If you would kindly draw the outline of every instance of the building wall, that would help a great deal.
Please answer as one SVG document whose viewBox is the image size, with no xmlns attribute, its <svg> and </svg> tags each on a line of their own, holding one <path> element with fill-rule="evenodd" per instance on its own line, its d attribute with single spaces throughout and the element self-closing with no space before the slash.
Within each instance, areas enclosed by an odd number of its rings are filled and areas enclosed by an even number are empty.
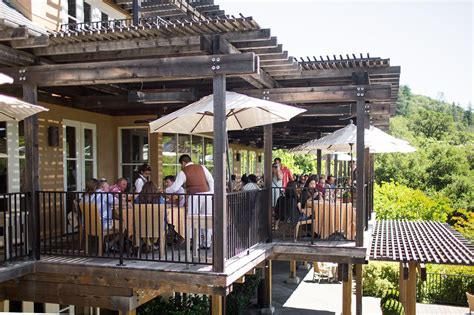
<svg viewBox="0 0 474 315">
<path fill-rule="evenodd" d="M 68 0 L 10 0 L 10 3 L 20 12 L 32 21 L 50 30 L 59 30 L 61 24 L 68 24 Z M 130 17 L 128 14 L 110 1 L 104 0 L 86 0 L 86 2 L 91 5 L 91 11 L 92 22 L 101 20 L 101 13 L 104 12 L 109 16 L 109 19 L 124 19 Z M 84 9 L 84 0 L 76 0 L 76 17 L 78 24 L 84 21 L 83 11 Z"/>
</svg>

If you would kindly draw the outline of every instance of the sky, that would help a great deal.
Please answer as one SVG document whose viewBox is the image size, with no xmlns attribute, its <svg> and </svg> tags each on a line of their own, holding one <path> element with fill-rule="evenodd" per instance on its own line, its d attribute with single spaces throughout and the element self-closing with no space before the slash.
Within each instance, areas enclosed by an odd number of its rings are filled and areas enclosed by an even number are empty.
<svg viewBox="0 0 474 315">
<path fill-rule="evenodd" d="M 410 86 L 413 92 L 456 103 L 466 108 L 470 101 L 474 106 L 474 73 L 473 69 L 474 47 L 473 28 L 474 0 L 455 1 L 382 1 L 339 0 L 325 1 L 318 0 L 296 1 L 283 0 L 277 1 L 255 0 L 234 1 L 228 0 L 215 0 L 227 14 L 252 16 L 262 28 L 270 28 L 272 36 L 277 36 L 279 41 L 292 57 L 325 56 L 368 53 L 373 57 L 390 58 L 391 65 L 401 65 L 401 84 Z"/>
</svg>

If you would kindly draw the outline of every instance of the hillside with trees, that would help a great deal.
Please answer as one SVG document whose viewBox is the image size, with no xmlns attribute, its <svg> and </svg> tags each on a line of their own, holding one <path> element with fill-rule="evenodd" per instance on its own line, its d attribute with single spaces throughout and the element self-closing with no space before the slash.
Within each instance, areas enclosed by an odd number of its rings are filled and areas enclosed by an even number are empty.
<svg viewBox="0 0 474 315">
<path fill-rule="evenodd" d="M 376 156 L 375 175 L 377 184 L 375 198 L 375 206 L 379 218 L 432 219 L 450 223 L 469 238 L 474 239 L 474 130 L 472 106 L 465 109 L 459 106 L 412 93 L 409 87 L 403 85 L 400 90 L 396 116 L 390 120 L 390 134 L 407 140 L 417 148 L 416 152 L 408 154 L 381 154 Z"/>
</svg>

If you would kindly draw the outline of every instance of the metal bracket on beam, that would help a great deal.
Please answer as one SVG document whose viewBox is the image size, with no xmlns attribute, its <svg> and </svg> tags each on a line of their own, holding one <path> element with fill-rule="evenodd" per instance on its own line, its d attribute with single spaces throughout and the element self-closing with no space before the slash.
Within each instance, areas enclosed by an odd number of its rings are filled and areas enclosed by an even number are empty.
<svg viewBox="0 0 474 315">
<path fill-rule="evenodd" d="M 358 98 L 362 99 L 365 95 L 365 88 L 361 86 L 358 86 L 357 89 L 357 94 L 356 94 Z"/>
<path fill-rule="evenodd" d="M 220 63 L 221 60 L 220 57 L 213 57 L 211 60 L 211 70 L 215 72 L 221 68 Z"/>
<path fill-rule="evenodd" d="M 265 100 L 270 100 L 270 90 L 263 90 L 262 93 L 263 94 L 262 99 Z"/>
</svg>

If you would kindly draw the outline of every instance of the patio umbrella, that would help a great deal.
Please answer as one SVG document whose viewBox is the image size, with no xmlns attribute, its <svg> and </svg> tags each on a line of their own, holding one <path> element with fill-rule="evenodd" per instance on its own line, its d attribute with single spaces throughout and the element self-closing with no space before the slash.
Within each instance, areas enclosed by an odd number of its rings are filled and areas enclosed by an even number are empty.
<svg viewBox="0 0 474 315">
<path fill-rule="evenodd" d="M 0 94 L 0 121 L 20 121 L 30 116 L 38 113 L 42 111 L 48 111 L 48 109 L 41 106 L 31 104 L 23 101 L 16 98 Z"/>
<path fill-rule="evenodd" d="M 376 127 L 372 126 L 370 128 L 370 132 L 372 136 L 375 141 L 371 144 L 370 149 L 370 153 L 396 153 L 394 152 L 403 153 L 408 153 L 415 152 L 416 148 L 412 146 L 406 141 L 392 136 L 388 134 Z"/>
<path fill-rule="evenodd" d="M 317 150 L 321 150 L 325 153 L 344 152 L 351 152 L 356 145 L 357 133 L 357 126 L 351 122 L 347 126 L 336 131 L 326 136 L 319 139 L 311 140 L 303 144 L 289 150 L 289 152 L 295 153 L 310 154 L 316 154 Z M 365 128 L 365 138 L 366 146 L 370 141 L 371 137 L 369 131 Z"/>
<path fill-rule="evenodd" d="M 0 84 L 4 84 L 6 83 L 10 84 L 14 82 L 13 78 L 10 77 L 2 73 L 0 73 Z"/>
<path fill-rule="evenodd" d="M 291 106 L 255 98 L 233 92 L 226 92 L 226 104 L 227 130 L 240 130 L 252 127 L 288 121 L 295 116 L 307 110 Z M 198 101 L 154 121 L 149 123 L 151 132 L 165 132 L 191 134 L 209 132 L 213 132 L 213 95 L 211 94 Z"/>
</svg>

